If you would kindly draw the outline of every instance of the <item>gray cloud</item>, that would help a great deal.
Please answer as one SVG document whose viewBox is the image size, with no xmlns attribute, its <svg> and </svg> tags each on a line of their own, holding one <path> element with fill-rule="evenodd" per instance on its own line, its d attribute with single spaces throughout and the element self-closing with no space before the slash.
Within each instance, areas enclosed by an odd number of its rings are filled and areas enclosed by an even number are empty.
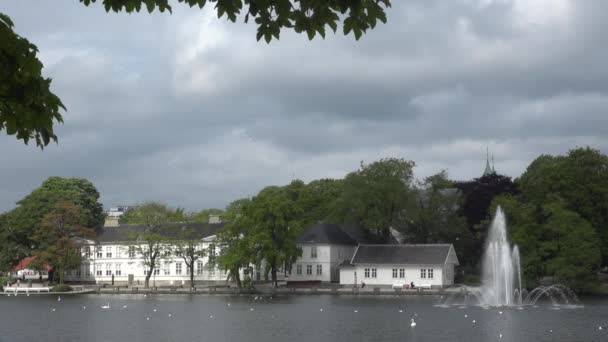
<svg viewBox="0 0 608 342">
<path fill-rule="evenodd" d="M 608 8 L 606 1 L 526 0 L 462 0 L 456 1 L 420 0 L 395 3 L 388 13 L 390 23 L 378 26 L 359 41 L 336 34 L 310 43 L 305 36 L 284 32 L 280 41 L 269 44 L 255 42 L 254 26 L 217 20 L 211 11 L 190 9 L 176 4 L 174 14 L 106 14 L 98 4 L 89 8 L 73 2 L 58 5 L 28 1 L 10 2 L 3 11 L 12 16 L 19 32 L 37 44 L 54 88 L 68 107 L 64 125 L 57 127 L 61 143 L 40 151 L 0 134 L 0 153 L 5 161 L 1 169 L 0 210 L 6 210 L 50 175 L 87 177 L 96 185 L 106 206 L 157 199 L 190 209 L 221 207 L 236 198 L 252 195 L 265 185 L 286 183 L 295 176 L 306 181 L 322 177 L 341 177 L 358 167 L 361 160 L 370 161 L 391 155 L 416 160 L 418 178 L 446 169 L 456 179 L 476 178 L 483 170 L 486 145 L 495 153 L 497 170 L 515 177 L 540 153 L 562 153 L 577 146 L 589 145 L 608 152 L 608 71 L 604 66 L 608 50 L 601 42 L 608 25 L 602 16 Z"/>
</svg>

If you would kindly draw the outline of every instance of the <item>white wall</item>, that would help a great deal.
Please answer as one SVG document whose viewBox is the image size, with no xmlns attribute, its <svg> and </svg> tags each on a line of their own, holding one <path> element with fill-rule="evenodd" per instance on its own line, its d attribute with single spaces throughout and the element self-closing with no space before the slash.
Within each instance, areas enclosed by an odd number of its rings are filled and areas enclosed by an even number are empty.
<svg viewBox="0 0 608 342">
<path fill-rule="evenodd" d="M 109 243 L 95 244 L 91 243 L 82 247 L 82 261 L 79 269 L 70 271 L 66 278 L 73 281 L 92 281 L 98 283 L 111 283 L 113 274 L 115 284 L 126 284 L 131 273 L 133 276 L 135 285 L 145 283 L 145 279 L 148 268 L 143 266 L 141 256 L 136 252 L 134 257 L 130 259 L 128 251 L 130 243 Z M 183 259 L 174 255 L 159 258 L 159 273 L 150 277 L 150 286 L 154 283 L 158 285 L 181 285 L 190 280 L 190 274 Z M 226 280 L 228 274 L 216 268 L 211 268 L 207 265 L 209 257 L 205 256 L 196 261 L 194 267 L 195 281 L 221 281 Z M 215 238 L 211 237 L 201 241 L 200 248 L 208 250 Z M 202 274 L 198 272 L 199 261 L 203 263 Z M 99 258 L 95 249 L 101 247 L 102 254 Z M 89 258 L 85 255 L 87 246 L 91 252 Z M 179 264 L 181 264 L 181 274 L 177 274 Z M 220 249 L 216 247 L 216 256 Z M 97 272 L 102 271 L 100 276 Z M 112 253 L 108 256 L 108 251 Z M 168 269 L 168 274 L 164 271 Z"/>
<path fill-rule="evenodd" d="M 355 246 L 308 244 L 298 245 L 302 250 L 302 255 L 292 266 L 291 274 L 288 281 L 315 281 L 330 282 L 339 280 L 338 264 L 345 260 L 350 260 L 355 250 Z M 313 258 L 311 254 L 311 248 L 316 247 L 317 253 L 317 257 Z M 307 275 L 307 265 L 311 265 L 312 269 L 312 275 Z M 322 271 L 321 275 L 317 275 L 317 265 L 321 265 Z M 298 265 L 301 265 L 302 272 L 298 275 Z"/>
<path fill-rule="evenodd" d="M 344 268 L 340 270 L 340 284 L 347 285 L 353 285 L 356 278 L 358 286 L 363 282 L 367 285 L 382 285 L 391 286 L 394 284 L 404 285 L 409 284 L 413 281 L 415 285 L 420 285 L 443 286 L 450 284 L 443 284 L 443 265 L 357 265 L 353 268 Z M 427 278 L 421 278 L 421 269 L 425 269 L 427 274 Z M 365 278 L 365 268 L 370 268 L 370 277 Z M 428 278 L 428 270 L 433 269 L 433 279 Z M 393 278 L 392 269 L 397 269 L 397 278 Z M 404 278 L 400 278 L 399 269 L 404 269 Z M 372 269 L 376 268 L 376 277 L 372 278 Z"/>
</svg>

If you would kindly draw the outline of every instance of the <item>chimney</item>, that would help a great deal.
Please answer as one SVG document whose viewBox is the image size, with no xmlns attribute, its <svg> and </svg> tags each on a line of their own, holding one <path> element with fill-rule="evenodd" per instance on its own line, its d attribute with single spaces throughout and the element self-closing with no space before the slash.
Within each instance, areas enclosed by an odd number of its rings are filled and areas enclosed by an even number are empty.
<svg viewBox="0 0 608 342">
<path fill-rule="evenodd" d="M 209 217 L 208 223 L 211 224 L 216 224 L 221 223 L 221 219 L 219 214 L 210 214 Z"/>
</svg>

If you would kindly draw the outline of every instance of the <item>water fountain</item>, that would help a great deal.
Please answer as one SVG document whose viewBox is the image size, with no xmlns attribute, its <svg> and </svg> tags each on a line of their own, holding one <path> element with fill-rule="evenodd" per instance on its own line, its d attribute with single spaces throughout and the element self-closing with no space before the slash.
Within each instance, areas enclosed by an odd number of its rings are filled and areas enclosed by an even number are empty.
<svg viewBox="0 0 608 342">
<path fill-rule="evenodd" d="M 512 247 L 509 242 L 506 231 L 506 222 L 503 210 L 499 206 L 493 221 L 489 229 L 485 250 L 482 263 L 482 276 L 481 297 L 485 304 L 491 306 L 522 305 L 521 286 L 521 274 L 519 250 L 516 245 Z"/>
<path fill-rule="evenodd" d="M 529 291 L 522 287 L 522 280 L 519 249 L 517 245 L 511 245 L 507 237 L 506 220 L 503 211 L 499 206 L 489 229 L 482 261 L 482 283 L 480 287 L 463 287 L 464 300 L 458 300 L 454 296 L 450 296 L 442 305 L 460 305 L 473 304 L 485 306 L 511 306 L 534 305 L 542 298 L 546 298 L 554 305 L 563 304 L 567 305 L 578 304 L 578 299 L 572 290 L 562 285 L 540 286 Z"/>
</svg>

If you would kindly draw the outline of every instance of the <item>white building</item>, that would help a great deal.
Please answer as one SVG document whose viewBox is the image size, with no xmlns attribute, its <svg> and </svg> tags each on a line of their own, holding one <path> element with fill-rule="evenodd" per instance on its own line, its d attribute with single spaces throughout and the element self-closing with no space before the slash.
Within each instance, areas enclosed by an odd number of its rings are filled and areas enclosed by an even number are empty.
<svg viewBox="0 0 608 342">
<path fill-rule="evenodd" d="M 396 245 L 359 245 L 356 250 L 350 262 L 345 262 L 340 265 L 340 285 L 360 285 L 364 283 L 371 286 L 381 286 L 406 287 L 413 282 L 416 287 L 444 287 L 454 284 L 454 267 L 460 265 L 452 244 L 416 244 L 404 245 L 398 244 Z"/>
<path fill-rule="evenodd" d="M 141 235 L 145 230 L 145 225 L 120 225 L 115 227 L 104 227 L 99 230 L 95 240 L 85 241 L 81 249 L 82 253 L 82 261 L 79 269 L 73 270 L 68 274 L 67 280 L 111 284 L 113 279 L 115 285 L 144 285 L 148 268 L 143 266 L 143 258 L 138 252 L 137 245 L 142 244 Z M 225 281 L 227 277 L 226 273 L 209 263 L 209 258 L 215 256 L 219 252 L 214 243 L 218 232 L 226 223 L 215 219 L 209 224 L 190 223 L 186 224 L 172 224 L 163 229 L 163 234 L 170 238 L 176 237 L 181 229 L 191 229 L 194 233 L 195 238 L 200 240 L 199 248 L 206 250 L 204 257 L 198 259 L 194 267 L 195 277 L 195 283 L 207 281 Z M 154 270 L 150 280 L 150 286 L 173 285 L 184 285 L 190 283 L 190 273 L 183 258 L 174 254 L 168 253 L 159 258 L 158 266 Z"/>
<path fill-rule="evenodd" d="M 329 223 L 320 222 L 308 228 L 298 236 L 296 243 L 302 250 L 302 254 L 292 266 L 291 273 L 287 281 L 290 283 L 306 283 L 335 282 L 339 282 L 339 274 L 338 265 L 346 260 L 350 260 L 358 243 L 341 229 L 340 225 Z"/>
</svg>

